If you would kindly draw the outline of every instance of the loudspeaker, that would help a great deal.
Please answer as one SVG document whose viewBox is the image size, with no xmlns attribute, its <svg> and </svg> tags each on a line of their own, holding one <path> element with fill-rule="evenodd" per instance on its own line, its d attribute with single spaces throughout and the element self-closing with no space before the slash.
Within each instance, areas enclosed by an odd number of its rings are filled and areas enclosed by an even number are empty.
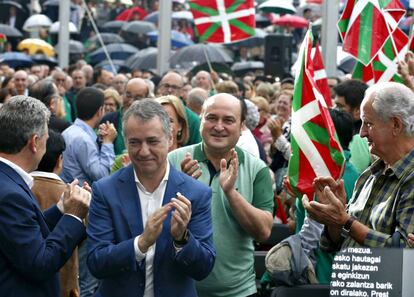
<svg viewBox="0 0 414 297">
<path fill-rule="evenodd" d="M 290 73 L 290 68 L 292 64 L 291 60 L 292 58 L 292 35 L 270 34 L 265 37 L 265 55 L 264 64 L 265 66 L 264 70 L 266 75 L 271 75 L 275 77 L 283 78 L 286 74 Z"/>
</svg>

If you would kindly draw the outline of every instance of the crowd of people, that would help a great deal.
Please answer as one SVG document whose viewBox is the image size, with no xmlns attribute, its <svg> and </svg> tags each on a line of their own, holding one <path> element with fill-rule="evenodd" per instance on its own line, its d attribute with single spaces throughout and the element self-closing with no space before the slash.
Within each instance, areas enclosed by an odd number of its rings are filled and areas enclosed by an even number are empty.
<svg viewBox="0 0 414 297">
<path fill-rule="evenodd" d="M 65 69 L 39 64 L 29 68 L 13 69 L 4 63 L 0 65 L 0 189 L 0 292 L 9 292 L 6 296 L 181 296 L 220 297 L 265 296 L 266 292 L 258 290 L 254 259 L 255 250 L 262 249 L 276 224 L 286 224 L 292 234 L 297 233 L 301 248 L 314 266 L 318 283 L 329 284 L 334 254 L 343 248 L 360 246 L 375 247 L 414 247 L 414 160 L 414 54 L 409 52 L 398 68 L 404 83 L 387 82 L 369 86 L 363 82 L 345 76 L 328 78 L 333 106 L 330 112 L 346 161 L 344 174 L 338 181 L 323 175 L 314 180 L 315 197 L 297 197 L 288 186 L 288 164 L 291 153 L 292 104 L 295 82 L 289 75 L 281 79 L 250 72 L 238 77 L 206 70 L 184 73 L 172 69 L 159 76 L 148 70 L 140 69 L 116 74 L 80 59 Z"/>
</svg>

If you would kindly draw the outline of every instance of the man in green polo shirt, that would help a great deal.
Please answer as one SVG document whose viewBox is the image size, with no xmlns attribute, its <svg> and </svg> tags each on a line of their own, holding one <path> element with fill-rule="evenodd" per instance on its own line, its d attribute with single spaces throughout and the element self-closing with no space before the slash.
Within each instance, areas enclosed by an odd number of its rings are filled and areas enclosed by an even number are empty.
<svg viewBox="0 0 414 297">
<path fill-rule="evenodd" d="M 235 146 L 240 136 L 245 114 L 240 100 L 229 94 L 220 93 L 207 99 L 202 110 L 200 127 L 202 142 L 194 145 L 181 148 L 169 153 L 169 159 L 174 167 L 190 175 L 211 187 L 213 192 L 212 206 L 213 228 L 214 232 L 213 237 L 217 252 L 216 262 L 212 272 L 206 279 L 197 283 L 197 290 L 200 297 L 220 296 L 233 297 L 244 297 L 254 295 L 256 291 L 254 265 L 254 253 L 253 240 L 262 241 L 266 240 L 270 235 L 272 226 L 273 198 L 272 184 L 268 168 L 261 160 Z"/>
</svg>

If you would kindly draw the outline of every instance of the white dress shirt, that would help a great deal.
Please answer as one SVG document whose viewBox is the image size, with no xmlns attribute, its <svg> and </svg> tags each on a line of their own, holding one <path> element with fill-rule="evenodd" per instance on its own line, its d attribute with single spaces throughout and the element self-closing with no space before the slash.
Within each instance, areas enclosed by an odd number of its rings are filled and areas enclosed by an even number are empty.
<svg viewBox="0 0 414 297">
<path fill-rule="evenodd" d="M 140 201 L 142 221 L 144 228 L 148 218 L 150 216 L 158 209 L 161 208 L 164 196 L 170 169 L 170 165 L 168 161 L 167 163 L 166 172 L 162 180 L 156 189 L 152 193 L 146 190 L 145 188 L 139 180 L 134 170 L 134 174 Z M 154 270 L 153 265 L 156 244 L 155 243 L 150 247 L 146 253 L 141 252 L 138 247 L 138 242 L 139 236 L 135 237 L 134 243 L 134 247 L 136 259 L 139 262 L 145 258 L 146 268 L 145 286 L 144 297 L 154 297 L 153 270 Z"/>
<path fill-rule="evenodd" d="M 7 159 L 0 157 L 0 161 L 8 165 L 13 169 L 15 170 L 17 174 L 21 176 L 24 181 L 28 186 L 31 189 L 33 185 L 33 177 L 19 166 L 12 162 Z"/>
</svg>

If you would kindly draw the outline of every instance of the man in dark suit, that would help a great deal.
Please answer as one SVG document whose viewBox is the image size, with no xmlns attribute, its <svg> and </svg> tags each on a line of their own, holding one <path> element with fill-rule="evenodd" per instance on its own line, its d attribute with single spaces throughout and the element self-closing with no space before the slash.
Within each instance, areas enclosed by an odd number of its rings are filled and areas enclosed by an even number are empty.
<svg viewBox="0 0 414 297">
<path fill-rule="evenodd" d="M 65 263 L 78 243 L 85 237 L 85 227 L 82 222 L 87 213 L 90 198 L 90 194 L 76 185 L 76 182 L 72 183 L 65 192 L 63 200 L 43 213 L 40 208 L 30 188 L 33 183 L 33 179 L 28 173 L 36 169 L 46 149 L 46 143 L 48 136 L 47 123 L 50 113 L 46 106 L 38 100 L 27 96 L 15 96 L 0 108 L 0 261 L 0 289 L 1 295 L 14 296 L 47 296 L 54 297 L 59 295 L 59 288 L 58 271 Z"/>
<path fill-rule="evenodd" d="M 132 164 L 114 174 L 95 183 L 93 187 L 93 197 L 89 214 L 88 237 L 88 264 L 90 271 L 102 281 L 97 296 L 152 296 L 157 297 L 164 296 L 197 297 L 194 280 L 201 280 L 209 274 L 213 267 L 215 259 L 215 249 L 212 244 L 211 189 L 188 176 L 175 170 L 167 161 L 168 148 L 172 140 L 169 117 L 161 105 L 153 100 L 144 99 L 134 102 L 124 115 L 123 126 L 125 141 Z"/>
</svg>

